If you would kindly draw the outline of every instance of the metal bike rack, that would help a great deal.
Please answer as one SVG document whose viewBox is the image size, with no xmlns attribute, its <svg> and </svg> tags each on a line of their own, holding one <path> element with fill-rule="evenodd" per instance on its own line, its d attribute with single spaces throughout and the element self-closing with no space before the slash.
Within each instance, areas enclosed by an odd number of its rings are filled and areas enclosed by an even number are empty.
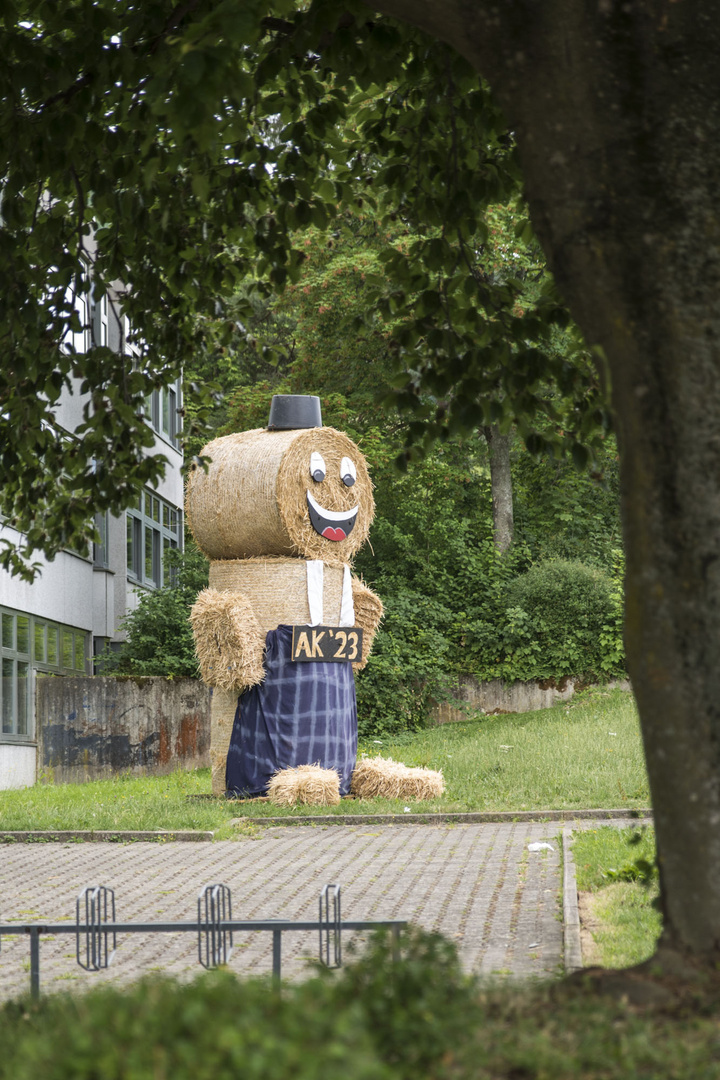
<svg viewBox="0 0 720 1080">
<path fill-rule="evenodd" d="M 116 922 L 115 891 L 105 886 L 95 885 L 82 889 L 76 901 L 75 923 L 18 923 L 0 924 L 0 947 L 3 935 L 15 936 L 24 935 L 30 938 L 30 993 L 36 999 L 40 992 L 40 935 L 75 934 L 77 963 L 86 971 L 100 971 L 108 968 L 116 956 L 118 934 L 193 933 L 197 935 L 199 963 L 208 970 L 228 964 L 233 951 L 233 933 L 243 931 L 272 933 L 272 973 L 274 980 L 279 981 L 282 973 L 282 933 L 307 931 L 318 932 L 320 963 L 329 969 L 342 966 L 342 935 L 344 931 L 366 931 L 384 927 L 391 929 L 393 958 L 399 959 L 399 937 L 401 929 L 407 925 L 406 920 L 341 920 L 340 885 L 330 883 L 322 889 L 319 900 L 319 916 L 317 921 L 271 919 L 261 920 L 233 920 L 231 894 L 228 886 L 217 883 L 202 887 L 197 902 L 197 919 L 189 921 L 132 923 Z"/>
<path fill-rule="evenodd" d="M 78 896 L 76 903 L 76 958 L 79 966 L 88 971 L 96 971 L 108 968 L 115 954 L 116 944 L 116 932 L 111 933 L 107 928 L 108 923 L 115 923 L 115 898 L 114 891 L 103 886 L 90 886 L 83 889 Z M 109 940 L 112 936 L 112 951 L 109 951 Z"/>
<path fill-rule="evenodd" d="M 198 958 L 201 965 L 208 970 L 228 963 L 233 951 L 233 933 L 223 928 L 225 923 L 232 920 L 231 897 L 230 889 L 222 884 L 204 886 L 200 892 L 198 900 Z"/>
<path fill-rule="evenodd" d="M 332 969 L 342 967 L 341 887 L 336 884 L 326 884 L 321 892 L 319 902 L 319 960 L 327 967 Z"/>
</svg>

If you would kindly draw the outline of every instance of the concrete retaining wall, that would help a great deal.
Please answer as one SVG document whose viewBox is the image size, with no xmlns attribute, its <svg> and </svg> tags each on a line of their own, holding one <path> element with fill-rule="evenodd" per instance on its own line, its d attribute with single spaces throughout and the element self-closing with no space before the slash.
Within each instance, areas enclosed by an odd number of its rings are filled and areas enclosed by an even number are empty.
<svg viewBox="0 0 720 1080">
<path fill-rule="evenodd" d="M 437 704 L 431 714 L 436 724 L 466 720 L 473 714 L 482 713 L 489 714 L 527 712 L 552 707 L 556 702 L 571 699 L 580 683 L 577 679 L 567 677 L 557 681 L 504 683 L 500 679 L 481 683 L 470 676 L 459 676 L 450 693 L 451 700 Z M 628 680 L 612 680 L 607 684 L 609 688 L 631 689 Z"/>
<path fill-rule="evenodd" d="M 170 680 L 160 677 L 132 678 L 102 677 L 40 677 L 36 685 L 36 718 L 38 778 L 63 783 L 105 778 L 124 772 L 140 775 L 159 775 L 181 768 L 209 767 L 210 709 L 210 689 L 200 682 L 189 678 Z"/>
</svg>

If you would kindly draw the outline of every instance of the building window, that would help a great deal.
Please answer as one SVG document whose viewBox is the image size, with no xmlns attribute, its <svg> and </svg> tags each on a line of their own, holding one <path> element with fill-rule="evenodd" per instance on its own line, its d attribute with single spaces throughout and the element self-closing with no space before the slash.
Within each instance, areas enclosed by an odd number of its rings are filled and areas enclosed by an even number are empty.
<svg viewBox="0 0 720 1080">
<path fill-rule="evenodd" d="M 99 569 L 107 569 L 108 565 L 108 515 L 106 511 L 95 515 L 94 522 L 95 528 L 99 536 L 99 540 L 94 542 L 93 547 L 93 566 Z"/>
<path fill-rule="evenodd" d="M 69 305 L 73 307 L 78 317 L 80 330 L 76 331 L 68 330 L 63 340 L 63 346 L 66 350 L 84 354 L 90 348 L 90 332 L 89 305 L 87 296 L 75 293 L 72 289 L 68 289 L 66 294 Z"/>
<path fill-rule="evenodd" d="M 53 623 L 41 618 L 2 608 L 0 612 L 1 636 L 0 640 L 1 650 L 0 705 L 1 728 L 0 737 L 28 738 L 33 735 L 31 680 L 33 671 L 63 675 L 84 675 L 86 671 L 89 635 L 83 631 Z"/>
<path fill-rule="evenodd" d="M 93 315 L 93 327 L 94 345 L 108 347 L 109 341 L 108 318 L 108 299 L 107 292 L 95 300 Z"/>
<path fill-rule="evenodd" d="M 128 577 L 140 584 L 153 588 L 171 584 L 173 580 L 173 569 L 169 564 L 168 551 L 182 547 L 182 512 L 148 490 L 140 494 L 136 505 L 126 511 L 127 547 L 127 567 Z"/>
<path fill-rule="evenodd" d="M 178 411 L 181 407 L 181 380 L 177 379 L 173 386 L 167 387 L 152 391 L 145 399 L 145 418 L 151 428 L 178 450 L 181 431 L 181 418 Z M 123 338 L 125 355 L 131 357 L 133 368 L 139 368 L 142 364 L 142 350 L 133 332 L 128 316 L 123 316 Z"/>
<path fill-rule="evenodd" d="M 179 450 L 179 440 L 181 432 L 181 419 L 178 411 L 180 407 L 181 393 L 181 382 L 179 378 L 173 386 L 155 390 L 146 398 L 145 416 L 148 423 L 154 431 Z"/>
</svg>

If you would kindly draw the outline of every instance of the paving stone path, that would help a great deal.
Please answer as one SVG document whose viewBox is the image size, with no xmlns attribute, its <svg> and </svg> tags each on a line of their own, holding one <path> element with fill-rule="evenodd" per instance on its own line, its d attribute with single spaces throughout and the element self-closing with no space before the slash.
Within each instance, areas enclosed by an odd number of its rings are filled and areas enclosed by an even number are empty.
<svg viewBox="0 0 720 1080">
<path fill-rule="evenodd" d="M 261 830 L 257 838 L 215 843 L 38 843 L 0 845 L 0 922 L 74 921 L 76 896 L 83 886 L 101 884 L 115 888 L 118 921 L 194 920 L 199 889 L 205 884 L 221 882 L 232 888 L 233 918 L 316 919 L 319 892 L 326 882 L 341 883 L 344 919 L 403 918 L 456 940 L 466 969 L 484 975 L 500 973 L 519 978 L 555 976 L 563 969 L 559 823 L 523 822 L 473 825 L 291 826 Z M 154 970 L 186 978 L 199 972 L 195 934 L 120 935 L 116 957 L 109 971 L 87 974 L 76 965 L 74 935 L 41 939 L 41 990 L 48 992 L 110 981 L 126 983 Z M 4 936 L 0 953 L 0 999 L 26 992 L 29 982 L 29 942 L 26 936 Z M 271 969 L 271 935 L 264 933 L 238 934 L 230 968 L 241 974 L 265 974 Z M 283 933 L 283 977 L 300 977 L 318 948 L 315 933 Z M 551 843 L 553 850 L 529 851 L 528 844 L 536 841 Z"/>
</svg>

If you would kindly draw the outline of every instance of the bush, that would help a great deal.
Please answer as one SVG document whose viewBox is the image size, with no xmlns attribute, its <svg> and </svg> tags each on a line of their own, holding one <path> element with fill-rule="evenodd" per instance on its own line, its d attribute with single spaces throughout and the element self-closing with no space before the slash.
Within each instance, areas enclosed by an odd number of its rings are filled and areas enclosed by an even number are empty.
<svg viewBox="0 0 720 1080">
<path fill-rule="evenodd" d="M 346 968 L 337 988 L 336 1001 L 348 1007 L 357 1002 L 381 1060 L 394 1067 L 402 1080 L 415 1080 L 435 1076 L 439 1061 L 448 1061 L 480 1020 L 476 981 L 463 973 L 455 944 L 439 934 L 430 933 L 411 925 L 400 935 L 400 960 L 393 960 L 388 931 L 376 933 L 371 946 L 360 959 Z"/>
<path fill-rule="evenodd" d="M 448 682 L 448 659 L 452 643 L 446 635 L 453 622 L 453 616 L 443 605 L 420 594 L 405 592 L 387 598 L 385 619 L 375 639 L 372 652 L 366 668 L 356 676 L 358 712 L 358 732 L 361 737 L 397 734 L 408 731 L 415 731 L 427 726 L 431 705 L 441 696 Z"/>
<path fill-rule="evenodd" d="M 191 677 L 198 678 L 199 674 L 189 613 L 199 591 L 206 587 L 208 582 L 208 562 L 193 543 L 189 541 L 183 553 L 171 551 L 165 554 L 176 578 L 171 585 L 143 593 L 137 608 L 124 619 L 122 626 L 128 636 L 118 651 L 106 651 L 99 666 L 103 675 L 125 674 L 143 676 Z"/>
<path fill-rule="evenodd" d="M 507 590 L 505 626 L 501 630 L 502 658 L 497 669 L 501 677 L 525 680 L 581 676 L 597 679 L 623 673 L 622 612 L 618 583 L 603 570 L 572 560 L 559 560 L 537 564 L 511 582 Z"/>
<path fill-rule="evenodd" d="M 264 980 L 240 981 L 226 973 L 214 973 L 186 986 L 166 979 L 146 980 L 125 991 L 104 987 L 80 997 L 59 996 L 7 1004 L 0 1010 L 1 1080 L 204 1080 L 408 1080 L 435 1074 L 439 1063 L 476 1018 L 472 981 L 462 974 L 454 945 L 438 936 L 411 929 L 401 937 L 401 956 L 397 964 L 391 959 L 387 934 L 376 935 L 361 960 L 337 974 L 328 974 L 284 988 L 282 996 Z"/>
</svg>

